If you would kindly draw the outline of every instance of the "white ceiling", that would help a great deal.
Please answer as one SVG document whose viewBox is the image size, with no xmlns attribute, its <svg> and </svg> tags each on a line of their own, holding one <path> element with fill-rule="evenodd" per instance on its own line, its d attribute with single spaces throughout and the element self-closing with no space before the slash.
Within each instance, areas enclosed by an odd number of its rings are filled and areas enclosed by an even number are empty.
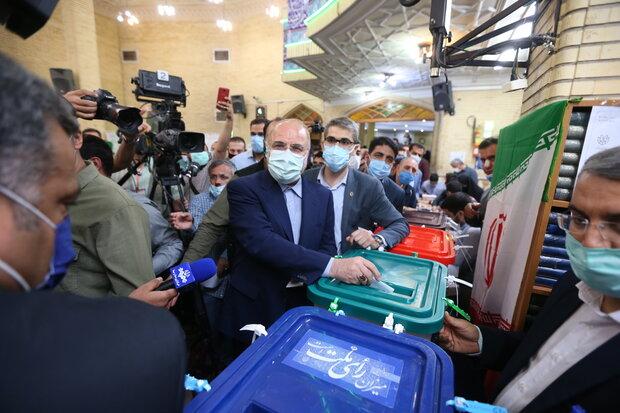
<svg viewBox="0 0 620 413">
<path fill-rule="evenodd" d="M 428 29 L 431 0 L 423 0 L 414 7 L 408 8 L 401 6 L 398 0 L 358 0 L 333 22 L 310 38 L 324 50 L 325 54 L 295 58 L 293 61 L 315 75 L 318 79 L 289 82 L 294 86 L 328 101 L 337 101 L 348 97 L 380 91 L 399 91 L 405 89 L 424 88 L 430 90 L 431 82 L 428 63 L 415 63 L 419 41 L 430 41 L 431 37 Z M 472 0 L 453 0 L 452 15 L 452 30 L 456 38 L 461 36 L 492 16 L 495 11 L 504 7 L 503 0 L 476 1 Z M 505 69 L 464 67 L 449 70 L 448 74 L 455 88 L 464 87 L 497 87 L 509 80 L 509 70 Z M 380 88 L 385 73 L 392 73 L 395 84 Z"/>
</svg>

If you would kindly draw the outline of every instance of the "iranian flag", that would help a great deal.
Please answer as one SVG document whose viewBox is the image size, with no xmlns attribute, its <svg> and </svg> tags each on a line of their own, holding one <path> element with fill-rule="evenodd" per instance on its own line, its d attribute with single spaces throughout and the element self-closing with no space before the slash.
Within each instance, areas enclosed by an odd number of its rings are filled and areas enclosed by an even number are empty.
<svg viewBox="0 0 620 413">
<path fill-rule="evenodd" d="M 500 132 L 493 174 L 493 182 L 487 207 L 478 251 L 471 302 L 471 311 L 476 322 L 510 330 L 514 311 L 530 248 L 538 211 L 555 155 L 558 141 L 562 133 L 562 122 L 568 101 L 560 101 L 541 108 L 523 117 L 512 125 L 503 128 Z"/>
</svg>

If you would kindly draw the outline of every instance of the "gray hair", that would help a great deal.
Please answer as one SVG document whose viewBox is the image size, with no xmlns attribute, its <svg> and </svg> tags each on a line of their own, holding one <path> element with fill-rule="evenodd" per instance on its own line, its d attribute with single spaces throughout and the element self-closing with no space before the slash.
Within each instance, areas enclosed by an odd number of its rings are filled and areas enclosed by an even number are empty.
<svg viewBox="0 0 620 413">
<path fill-rule="evenodd" d="M 68 102 L 53 91 L 44 81 L 29 73 L 22 67 L 4 55 L 0 53 L 0 186 L 4 186 L 34 205 L 39 205 L 41 195 L 40 190 L 50 172 L 50 163 L 54 155 L 50 136 L 49 121 L 57 121 L 67 134 L 72 135 L 80 130 L 72 108 Z M 38 219 L 32 214 L 14 205 L 15 220 L 26 229 L 38 228 Z"/>
<path fill-rule="evenodd" d="M 210 174 L 214 168 L 218 167 L 223 165 L 229 167 L 231 170 L 232 175 L 236 172 L 236 168 L 234 164 L 230 161 L 226 159 L 217 159 L 219 160 L 214 160 L 210 162 L 206 171 Z"/>
<path fill-rule="evenodd" d="M 587 173 L 607 179 L 616 181 L 620 181 L 620 145 L 600 152 L 590 157 L 585 163 L 580 173 L 580 177 L 585 173 Z"/>
<path fill-rule="evenodd" d="M 359 127 L 357 123 L 346 117 L 338 117 L 340 118 L 335 118 L 329 121 L 329 122 L 325 127 L 325 131 L 329 130 L 330 127 L 338 127 L 347 130 L 352 133 L 354 142 L 359 144 Z"/>
<path fill-rule="evenodd" d="M 465 163 L 459 158 L 454 158 L 450 163 L 451 166 L 458 165 L 462 165 Z"/>
</svg>

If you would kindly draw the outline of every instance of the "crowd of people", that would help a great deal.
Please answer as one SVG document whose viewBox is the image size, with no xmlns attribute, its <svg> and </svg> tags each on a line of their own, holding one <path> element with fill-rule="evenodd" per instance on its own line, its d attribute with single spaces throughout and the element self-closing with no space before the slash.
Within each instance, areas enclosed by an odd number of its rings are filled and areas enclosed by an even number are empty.
<svg viewBox="0 0 620 413">
<path fill-rule="evenodd" d="M 365 147 L 360 142 L 358 124 L 345 117 L 330 119 L 318 144 L 313 145 L 308 125 L 297 119 L 253 119 L 248 132 L 249 148 L 242 137 L 232 137 L 234 117 L 230 100 L 217 103 L 227 118 L 218 140 L 199 151 L 181 153 L 175 164 L 182 181 L 178 188 L 160 187 L 158 192 L 156 160 L 135 150 L 137 137 L 152 128 L 146 121 L 135 136 L 124 135 L 116 154 L 97 129 L 79 129 L 77 118 L 94 119 L 98 104 L 81 98 L 93 92 L 78 89 L 60 97 L 42 81 L 0 54 L 0 269 L 0 314 L 5 331 L 0 350 L 5 379 L 0 380 L 0 411 L 73 411 L 180 411 L 183 401 L 182 379 L 187 361 L 185 334 L 172 315 L 180 296 L 175 289 L 157 290 L 175 264 L 211 257 L 217 262 L 218 274 L 198 288 L 208 317 L 209 347 L 219 372 L 252 343 L 252 332 L 239 330 L 247 324 L 271 325 L 290 308 L 309 304 L 305 288 L 325 276 L 349 284 L 369 285 L 382 279 L 379 269 L 363 257 L 342 258 L 349 249 L 388 250 L 409 235 L 409 226 L 403 214 L 423 201 L 445 212 L 476 245 L 490 193 L 478 184 L 492 179 L 498 139 L 486 138 L 478 148 L 485 178 L 458 158 L 451 161 L 452 171 L 443 180 L 431 170 L 430 153 L 422 144 L 400 145 L 390 137 L 376 137 Z M 620 245 L 617 202 L 620 196 L 619 150 L 589 160 L 578 181 L 565 227 L 574 238 L 574 276 L 565 278 L 542 319 L 551 317 L 559 330 L 601 317 L 593 331 L 606 338 L 572 352 L 566 369 L 538 377 L 538 388 L 520 391 L 521 382 L 549 369 L 545 356 L 530 365 L 518 343 L 524 343 L 531 358 L 556 338 L 555 329 L 532 328 L 539 336 L 515 337 L 447 316 L 437 341 L 451 352 L 478 355 L 488 365 L 501 369 L 508 365 L 497 392 L 499 401 L 517 411 L 533 403 L 552 407 L 556 379 L 567 377 L 566 371 L 583 357 L 580 372 L 592 372 L 618 338 L 619 278 L 608 268 L 594 268 L 594 250 L 617 258 Z M 618 374 L 603 376 L 595 392 L 588 388 L 571 395 L 570 402 L 597 407 L 618 388 Z M 577 304 L 577 287 L 587 306 L 575 321 L 571 311 L 558 316 L 552 311 L 566 295 Z M 461 277 L 472 279 L 476 253 L 461 266 Z M 55 292 L 8 293 L 51 289 Z M 605 186 L 605 194 L 591 192 Z"/>
</svg>

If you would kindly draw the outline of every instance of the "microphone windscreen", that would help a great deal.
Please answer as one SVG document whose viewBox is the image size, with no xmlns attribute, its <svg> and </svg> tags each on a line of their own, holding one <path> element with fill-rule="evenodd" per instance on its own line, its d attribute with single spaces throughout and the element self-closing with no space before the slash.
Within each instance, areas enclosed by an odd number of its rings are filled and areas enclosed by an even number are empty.
<svg viewBox="0 0 620 413">
<path fill-rule="evenodd" d="M 171 273 L 175 288 L 180 289 L 190 284 L 199 283 L 203 282 L 217 274 L 217 267 L 213 259 L 209 258 L 205 258 L 191 263 L 183 263 L 171 269 Z"/>
</svg>

